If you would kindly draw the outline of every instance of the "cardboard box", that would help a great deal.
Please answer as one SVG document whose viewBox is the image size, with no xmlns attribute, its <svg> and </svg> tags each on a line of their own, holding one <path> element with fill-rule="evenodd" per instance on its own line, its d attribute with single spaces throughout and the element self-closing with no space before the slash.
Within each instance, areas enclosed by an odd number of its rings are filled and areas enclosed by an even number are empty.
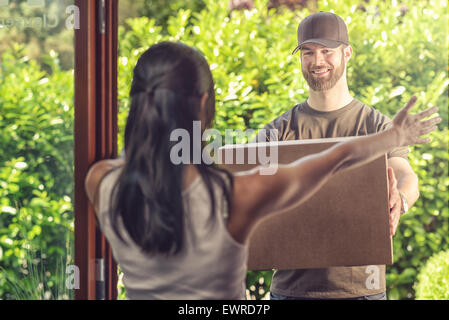
<svg viewBox="0 0 449 320">
<path fill-rule="evenodd" d="M 338 173 L 314 195 L 298 207 L 288 212 L 267 218 L 257 225 L 250 237 L 250 242 L 248 266 L 249 270 L 318 268 L 336 266 L 380 265 L 393 263 L 392 244 L 389 227 L 387 160 L 385 155 L 361 167 Z M 322 151 L 337 143 L 352 138 L 334 138 L 332 139 L 318 139 L 278 142 L 278 164 L 287 164 L 304 156 Z M 258 156 L 255 164 L 248 164 L 248 155 L 269 150 L 273 143 L 253 143 L 244 145 L 228 145 L 219 149 L 218 157 L 223 163 L 225 154 L 228 153 L 228 161 L 232 157 L 234 164 L 223 164 L 219 165 L 233 172 L 245 171 L 255 167 L 260 162 Z M 235 164 L 237 152 L 243 152 L 244 160 L 242 164 Z"/>
</svg>

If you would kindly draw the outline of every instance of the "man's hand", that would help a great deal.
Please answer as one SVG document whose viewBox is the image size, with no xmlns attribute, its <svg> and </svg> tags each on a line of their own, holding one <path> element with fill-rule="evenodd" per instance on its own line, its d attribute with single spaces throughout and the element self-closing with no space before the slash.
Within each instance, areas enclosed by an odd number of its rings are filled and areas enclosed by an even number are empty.
<svg viewBox="0 0 449 320">
<path fill-rule="evenodd" d="M 402 202 L 399 192 L 397 188 L 397 181 L 393 170 L 390 166 L 388 169 L 389 187 L 389 193 L 390 223 L 390 235 L 394 236 L 398 225 L 401 214 Z"/>
</svg>

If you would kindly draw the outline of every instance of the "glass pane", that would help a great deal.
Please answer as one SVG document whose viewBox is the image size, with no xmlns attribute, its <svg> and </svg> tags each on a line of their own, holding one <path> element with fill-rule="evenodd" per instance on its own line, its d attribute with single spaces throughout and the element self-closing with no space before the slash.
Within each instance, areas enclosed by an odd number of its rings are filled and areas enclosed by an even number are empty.
<svg viewBox="0 0 449 320">
<path fill-rule="evenodd" d="M 73 233 L 74 229 L 73 208 L 73 144 L 74 82 L 73 70 L 74 60 L 73 27 L 76 20 L 73 0 L 0 0 L 0 193 L 0 299 L 72 299 L 75 292 L 66 286 L 66 266 L 73 263 Z"/>
<path fill-rule="evenodd" d="M 448 129 L 448 24 L 447 1 L 353 1 L 341 0 L 327 1 L 305 0 L 174 0 L 169 2 L 161 0 L 147 1 L 120 0 L 119 65 L 119 151 L 123 146 L 123 133 L 129 106 L 129 92 L 133 69 L 140 54 L 154 44 L 165 40 L 182 42 L 198 49 L 206 56 L 215 81 L 216 113 L 213 126 L 223 134 L 226 129 L 258 129 L 309 97 L 309 88 L 302 74 L 299 54 L 291 55 L 297 44 L 297 28 L 300 21 L 313 12 L 336 12 L 347 23 L 353 54 L 346 67 L 349 90 L 352 96 L 388 116 L 393 116 L 414 93 L 419 99 L 414 112 L 422 111 L 431 105 L 438 105 L 443 120 L 437 132 L 431 134 L 432 143 L 411 149 L 409 161 L 420 182 L 420 200 L 414 205 L 412 214 L 402 218 L 394 240 L 395 265 L 387 268 L 387 296 L 392 299 L 414 299 L 413 283 L 417 282 L 417 267 L 434 253 L 447 248 L 448 197 L 447 193 L 448 177 L 447 161 Z M 247 297 L 251 299 L 267 298 L 273 271 L 258 272 L 247 272 Z M 235 139 L 236 143 L 245 143 L 254 136 Z M 124 298 L 123 285 L 119 283 L 121 290 L 120 297 Z"/>
</svg>

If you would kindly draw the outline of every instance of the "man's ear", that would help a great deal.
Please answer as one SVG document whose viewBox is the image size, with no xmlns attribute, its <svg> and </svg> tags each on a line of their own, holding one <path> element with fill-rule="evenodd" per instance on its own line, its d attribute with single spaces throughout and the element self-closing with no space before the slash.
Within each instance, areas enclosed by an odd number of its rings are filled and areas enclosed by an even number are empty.
<svg viewBox="0 0 449 320">
<path fill-rule="evenodd" d="M 353 51 L 351 46 L 349 44 L 348 46 L 344 48 L 343 52 L 345 59 L 346 64 L 350 59 L 352 57 Z"/>
</svg>

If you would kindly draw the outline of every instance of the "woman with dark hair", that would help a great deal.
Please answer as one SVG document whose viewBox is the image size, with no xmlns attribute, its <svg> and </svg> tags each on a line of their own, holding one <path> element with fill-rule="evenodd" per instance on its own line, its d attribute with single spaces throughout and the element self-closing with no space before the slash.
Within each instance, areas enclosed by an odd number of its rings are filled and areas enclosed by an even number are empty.
<svg viewBox="0 0 449 320">
<path fill-rule="evenodd" d="M 417 102 L 414 96 L 395 117 L 392 127 L 384 132 L 337 144 L 325 151 L 302 158 L 288 165 L 280 165 L 275 175 L 260 175 L 256 169 L 234 176 L 223 170 L 203 162 L 202 155 L 203 145 L 190 141 L 190 164 L 174 164 L 170 157 L 171 148 L 177 143 L 169 138 L 174 129 L 184 129 L 193 137 L 193 121 L 201 121 L 202 132 L 211 125 L 215 111 L 214 83 L 206 60 L 198 51 L 180 43 L 163 42 L 150 47 L 139 59 L 135 68 L 131 91 L 131 105 L 125 131 L 125 159 L 99 161 L 91 168 L 86 179 L 87 194 L 95 207 L 99 223 L 113 250 L 114 256 L 123 271 L 125 287 L 128 299 L 244 299 L 247 251 L 247 240 L 252 229 L 261 219 L 300 204 L 315 192 L 336 172 L 364 164 L 396 147 L 429 142 L 419 137 L 436 129 L 435 125 L 442 120 L 438 117 L 424 121 L 422 119 L 436 112 L 436 106 L 416 115 L 409 115 L 408 110 Z M 200 156 L 201 161 L 193 161 L 195 154 Z"/>
</svg>

